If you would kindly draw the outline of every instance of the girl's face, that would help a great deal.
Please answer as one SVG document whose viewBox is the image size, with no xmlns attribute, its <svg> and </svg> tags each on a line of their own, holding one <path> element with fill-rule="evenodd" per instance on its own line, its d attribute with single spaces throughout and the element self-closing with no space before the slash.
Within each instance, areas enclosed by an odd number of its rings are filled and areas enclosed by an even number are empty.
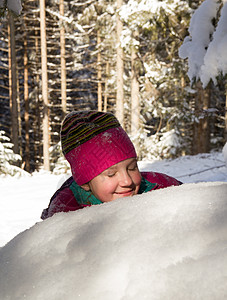
<svg viewBox="0 0 227 300">
<path fill-rule="evenodd" d="M 114 165 L 107 169 L 97 176 L 90 181 L 89 183 L 82 186 L 86 191 L 90 190 L 96 198 L 103 202 L 109 202 L 114 200 L 118 198 L 136 195 L 138 193 L 141 182 L 141 175 L 138 169 L 137 162 L 136 158 L 131 158 L 120 162 Z"/>
</svg>

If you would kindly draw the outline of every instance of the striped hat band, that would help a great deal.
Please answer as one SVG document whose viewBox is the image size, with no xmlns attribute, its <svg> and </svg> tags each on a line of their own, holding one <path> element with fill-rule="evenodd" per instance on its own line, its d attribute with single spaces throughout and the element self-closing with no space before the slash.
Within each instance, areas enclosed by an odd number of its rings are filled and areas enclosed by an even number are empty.
<svg viewBox="0 0 227 300">
<path fill-rule="evenodd" d="M 74 111 L 68 114 L 63 122 L 61 132 L 61 141 L 63 154 L 65 155 L 73 149 L 91 139 L 95 136 L 111 128 L 115 128 L 120 126 L 118 121 L 113 114 L 109 113 L 104 113 L 96 111 L 82 111 L 76 112 Z"/>
</svg>

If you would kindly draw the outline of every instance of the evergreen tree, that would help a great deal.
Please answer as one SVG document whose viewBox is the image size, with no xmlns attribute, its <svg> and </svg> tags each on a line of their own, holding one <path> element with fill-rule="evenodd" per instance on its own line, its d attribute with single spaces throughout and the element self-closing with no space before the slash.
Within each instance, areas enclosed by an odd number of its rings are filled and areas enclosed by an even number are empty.
<svg viewBox="0 0 227 300">
<path fill-rule="evenodd" d="M 184 33 L 187 23 L 189 7 L 185 1 L 136 1 L 130 0 L 122 9 L 121 14 L 126 24 L 122 40 L 122 44 L 129 55 L 133 45 L 137 50 L 137 71 L 139 75 L 141 107 L 140 111 L 141 117 L 140 123 L 143 124 L 137 135 L 132 137 L 133 140 L 140 139 L 141 153 L 141 158 L 151 157 L 151 150 L 155 158 L 173 157 L 179 155 L 187 151 L 189 141 L 185 136 L 185 128 L 190 121 L 189 108 L 186 101 L 187 97 L 187 93 L 182 85 L 182 78 L 184 78 L 185 70 L 184 65 L 178 56 L 178 47 Z M 169 143 L 169 137 L 171 134 L 174 142 Z M 157 149 L 154 152 L 155 145 L 157 145 Z M 168 135 L 168 140 L 164 139 Z M 133 34 L 138 31 L 137 35 Z M 148 133 L 144 134 L 144 130 Z"/>
<path fill-rule="evenodd" d="M 13 145 L 10 141 L 10 139 L 6 136 L 4 131 L 0 131 L 0 171 L 1 175 L 10 175 L 12 176 L 25 174 L 25 172 L 20 168 L 17 166 L 22 163 L 20 162 L 22 161 L 21 156 L 13 152 Z"/>
</svg>

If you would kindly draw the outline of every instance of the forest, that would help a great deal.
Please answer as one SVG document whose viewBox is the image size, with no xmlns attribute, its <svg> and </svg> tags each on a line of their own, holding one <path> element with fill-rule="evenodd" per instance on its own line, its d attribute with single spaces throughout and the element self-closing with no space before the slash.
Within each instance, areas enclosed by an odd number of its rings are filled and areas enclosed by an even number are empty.
<svg viewBox="0 0 227 300">
<path fill-rule="evenodd" d="M 109 111 L 115 114 L 135 144 L 140 159 L 163 159 L 221 150 L 227 138 L 226 74 L 222 69 L 215 78 L 210 78 L 205 87 L 196 75 L 189 76 L 188 60 L 179 57 L 179 49 L 189 34 L 190 20 L 203 1 L 190 0 L 186 1 L 166 0 L 161 1 L 135 0 L 66 0 L 23 0 L 21 13 L 17 15 L 8 8 L 0 5 L 0 173 L 14 173 L 21 169 L 30 173 L 42 169 L 56 172 L 68 167 L 61 153 L 59 141 L 60 126 L 65 114 L 73 110 L 91 110 Z M 208 21 L 213 31 L 209 36 L 211 42 L 214 38 L 213 33 L 218 26 L 226 1 L 215 1 L 216 5 L 215 15 Z M 207 52 L 208 44 L 203 46 Z"/>
</svg>

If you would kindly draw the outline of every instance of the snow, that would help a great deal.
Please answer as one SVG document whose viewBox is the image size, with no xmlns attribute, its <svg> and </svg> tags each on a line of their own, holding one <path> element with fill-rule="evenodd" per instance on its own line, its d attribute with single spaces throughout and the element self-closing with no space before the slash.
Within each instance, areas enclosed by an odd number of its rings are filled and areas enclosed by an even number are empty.
<svg viewBox="0 0 227 300">
<path fill-rule="evenodd" d="M 186 7 L 186 5 L 184 1 L 174 0 L 169 3 L 167 1 L 163 1 L 161 2 L 157 0 L 142 0 L 140 1 L 130 0 L 126 3 L 128 4 L 123 4 L 120 11 L 120 15 L 122 19 L 126 22 L 133 18 L 133 15 L 136 15 L 135 22 L 136 20 L 139 25 L 144 24 L 146 24 L 146 21 L 145 22 L 141 22 L 141 18 L 143 18 L 146 20 L 147 16 L 145 15 L 156 14 L 162 9 L 166 11 L 167 13 L 172 14 L 174 10 L 177 7 Z M 139 14 L 141 14 L 140 18 Z"/>
<path fill-rule="evenodd" d="M 188 57 L 188 75 L 191 83 L 195 77 L 196 80 L 200 79 L 205 88 L 209 82 L 211 78 L 216 85 L 217 81 L 216 79 L 220 74 L 224 76 L 227 72 L 227 58 L 226 54 L 227 40 L 227 4 L 226 0 L 219 1 L 209 0 L 204 0 L 197 10 L 194 13 L 190 22 L 189 33 L 190 35 L 186 37 L 183 43 L 179 49 L 179 56 L 184 59 Z M 213 20 L 215 20 L 217 24 L 215 28 Z M 220 8 L 220 17 L 218 17 L 218 11 Z"/>
<path fill-rule="evenodd" d="M 223 148 L 222 152 L 223 154 L 226 166 L 227 166 L 227 142 L 226 142 L 224 147 Z"/>
<path fill-rule="evenodd" d="M 146 161 L 139 162 L 140 170 L 152 170 L 167 173 L 181 180 L 186 184 L 115 201 L 69 213 L 60 213 L 44 221 L 39 219 L 42 209 L 48 205 L 49 199 L 58 186 L 66 179 L 66 175 L 54 175 L 47 173 L 35 173 L 32 177 L 12 178 L 1 178 L 0 202 L 1 214 L 0 234 L 2 247 L 0 251 L 0 299 L 46 299 L 50 300 L 71 299 L 127 300 L 132 299 L 216 299 L 221 300 L 227 299 L 226 279 L 227 275 L 227 218 L 227 169 L 224 158 L 226 147 L 222 153 L 202 154 L 195 156 L 187 156 L 174 160 L 150 162 Z"/>
<path fill-rule="evenodd" d="M 7 6 L 9 10 L 11 10 L 18 15 L 21 13 L 22 9 L 21 0 L 7 0 L 6 3 L 7 1 Z M 5 1 L 4 0 L 0 0 L 0 7 L 4 7 L 5 3 Z"/>
<path fill-rule="evenodd" d="M 209 47 L 204 58 L 204 64 L 201 69 L 201 73 L 200 77 L 205 87 L 209 83 L 210 77 L 216 85 L 216 78 L 219 73 L 227 74 L 227 60 L 226 56 L 227 38 L 227 3 L 225 3 L 221 11 L 221 15 L 215 31 L 213 35 L 213 39 L 209 46 Z"/>
<path fill-rule="evenodd" d="M 191 81 L 192 81 L 194 77 L 199 78 L 201 67 L 204 62 L 204 57 L 206 53 L 206 49 L 210 42 L 210 37 L 214 31 L 214 27 L 211 21 L 214 18 L 216 18 L 216 15 L 219 5 L 216 1 L 210 0 L 205 0 L 195 12 L 192 17 L 190 22 L 189 33 L 191 35 L 186 37 L 182 45 L 179 49 L 179 53 L 180 57 L 184 59 L 184 58 L 188 57 L 188 62 L 189 68 L 188 75 Z"/>
</svg>

